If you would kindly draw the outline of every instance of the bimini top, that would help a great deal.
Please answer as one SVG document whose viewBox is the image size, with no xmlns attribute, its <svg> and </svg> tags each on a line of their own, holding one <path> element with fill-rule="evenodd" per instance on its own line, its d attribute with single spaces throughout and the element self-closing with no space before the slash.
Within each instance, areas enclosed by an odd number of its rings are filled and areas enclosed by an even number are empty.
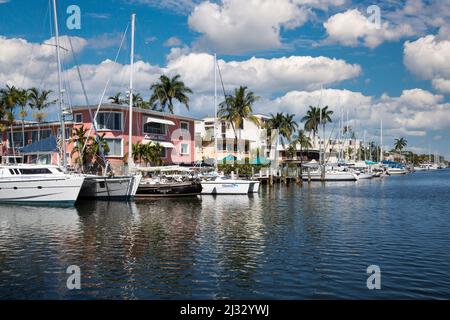
<svg viewBox="0 0 450 320">
<path fill-rule="evenodd" d="M 48 153 L 57 152 L 58 150 L 57 142 L 55 136 L 51 136 L 49 137 L 41 140 L 25 146 L 25 147 L 19 149 L 20 153 L 23 154 L 32 154 L 43 153 L 41 154 Z"/>
</svg>

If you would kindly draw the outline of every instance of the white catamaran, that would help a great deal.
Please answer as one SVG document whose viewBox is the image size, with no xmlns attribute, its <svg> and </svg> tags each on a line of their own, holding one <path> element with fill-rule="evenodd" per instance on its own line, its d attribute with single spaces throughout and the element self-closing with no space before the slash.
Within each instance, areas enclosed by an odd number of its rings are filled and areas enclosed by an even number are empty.
<svg viewBox="0 0 450 320">
<path fill-rule="evenodd" d="M 28 203 L 51 204 L 64 204 L 73 205 L 77 199 L 82 185 L 84 181 L 84 177 L 65 173 L 57 166 L 39 165 L 29 164 L 31 165 L 22 164 L 24 165 L 8 165 L 0 166 L 0 202 Z"/>
</svg>

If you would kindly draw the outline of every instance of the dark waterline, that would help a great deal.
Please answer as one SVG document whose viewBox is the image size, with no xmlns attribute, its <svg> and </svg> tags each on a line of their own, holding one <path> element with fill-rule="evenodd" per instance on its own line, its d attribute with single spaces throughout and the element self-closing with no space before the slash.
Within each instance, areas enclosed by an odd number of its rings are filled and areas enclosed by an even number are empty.
<svg viewBox="0 0 450 320">
<path fill-rule="evenodd" d="M 0 299 L 307 299 L 311 298 L 450 299 L 450 171 L 443 170 L 380 179 L 322 185 L 318 182 L 305 187 L 278 185 L 270 189 L 264 186 L 258 196 L 204 196 L 197 199 L 172 199 L 132 203 L 84 202 L 73 208 L 52 208 L 0 205 Z M 381 267 L 381 290 L 367 290 L 367 267 L 374 264 Z M 68 290 L 66 268 L 77 264 L 81 269 L 81 290 Z"/>
</svg>

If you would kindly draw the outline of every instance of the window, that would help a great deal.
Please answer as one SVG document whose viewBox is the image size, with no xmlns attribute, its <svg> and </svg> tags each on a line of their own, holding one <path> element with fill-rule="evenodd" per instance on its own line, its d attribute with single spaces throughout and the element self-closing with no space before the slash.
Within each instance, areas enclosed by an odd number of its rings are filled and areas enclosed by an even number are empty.
<svg viewBox="0 0 450 320">
<path fill-rule="evenodd" d="M 33 168 L 31 169 L 19 169 L 20 173 L 26 175 L 44 174 L 52 174 L 52 173 L 49 169 L 45 168 Z"/>
<path fill-rule="evenodd" d="M 166 151 L 167 149 L 163 147 L 162 149 L 161 147 L 161 152 L 160 157 L 162 158 L 166 158 Z"/>
<path fill-rule="evenodd" d="M 99 112 L 96 120 L 98 129 L 100 130 L 104 130 L 121 131 L 122 129 L 122 113 L 114 112 Z"/>
<path fill-rule="evenodd" d="M 11 148 L 12 146 L 13 141 L 14 143 L 14 148 L 17 148 L 22 147 L 23 143 L 22 144 L 22 139 L 23 137 L 22 132 L 14 132 L 12 137 L 14 138 L 12 140 L 11 137 L 11 132 L 8 132 L 9 147 Z"/>
<path fill-rule="evenodd" d="M 51 133 L 51 129 L 43 129 L 39 130 L 35 130 L 31 131 L 31 139 L 32 143 L 37 142 L 39 139 L 42 140 L 47 138 L 50 137 Z"/>
<path fill-rule="evenodd" d="M 105 155 L 108 156 L 121 157 L 122 155 L 122 139 L 112 138 L 105 138 L 105 140 L 109 148 L 109 151 L 106 153 L 105 151 Z"/>
<path fill-rule="evenodd" d="M 50 154 L 46 154 L 42 155 L 31 155 L 30 158 L 30 162 L 34 164 L 44 165 L 48 165 L 51 164 L 51 156 Z"/>
<path fill-rule="evenodd" d="M 83 114 L 81 113 L 75 113 L 74 116 L 74 122 L 78 124 L 83 123 Z"/>
<path fill-rule="evenodd" d="M 223 141 L 219 142 L 217 144 L 217 150 L 220 151 L 226 151 L 226 143 Z"/>
<path fill-rule="evenodd" d="M 144 134 L 154 134 L 165 135 L 166 133 L 166 126 L 165 124 L 149 122 L 144 124 Z"/>
<path fill-rule="evenodd" d="M 71 131 L 70 128 L 66 127 L 65 130 L 65 139 L 66 141 L 70 140 L 71 135 Z M 61 130 L 62 129 L 58 128 L 58 136 L 62 135 L 61 134 Z"/>
<path fill-rule="evenodd" d="M 181 143 L 180 148 L 181 149 L 180 152 L 181 155 L 185 155 L 189 154 L 189 144 L 185 143 Z"/>
<path fill-rule="evenodd" d="M 181 130 L 184 131 L 189 131 L 189 123 L 187 122 L 181 122 L 180 125 Z"/>
</svg>

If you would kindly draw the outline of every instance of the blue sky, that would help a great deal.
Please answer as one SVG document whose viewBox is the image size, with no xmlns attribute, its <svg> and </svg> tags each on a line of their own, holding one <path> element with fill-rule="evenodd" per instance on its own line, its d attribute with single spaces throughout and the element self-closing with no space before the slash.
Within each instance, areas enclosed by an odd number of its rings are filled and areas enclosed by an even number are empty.
<svg viewBox="0 0 450 320">
<path fill-rule="evenodd" d="M 450 123 L 450 71 L 441 61 L 450 61 L 450 1 L 397 1 L 303 0 L 256 0 L 250 1 L 228 0 L 211 2 L 195 0 L 174 1 L 132 0 L 91 1 L 83 0 L 74 1 L 58 0 L 60 33 L 78 40 L 76 54 L 86 80 L 91 101 L 97 99 L 108 78 L 113 77 L 113 83 L 107 92 L 111 95 L 118 90 L 125 91 L 127 84 L 126 69 L 129 58 L 129 36 L 116 64 L 105 64 L 105 59 L 113 60 L 132 12 L 136 13 L 136 59 L 141 63 L 136 70 L 137 88 L 145 98 L 150 94 L 148 89 L 161 73 L 180 73 L 188 86 L 194 89 L 190 112 L 179 106 L 176 112 L 197 117 L 211 115 L 212 74 L 207 67 L 213 52 L 217 50 L 227 91 L 238 85 L 247 85 L 261 97 L 254 111 L 266 113 L 285 111 L 302 116 L 309 104 L 325 103 L 333 106 L 337 116 L 341 108 L 349 111 L 352 125 L 361 137 L 363 130 L 375 140 L 378 133 L 378 124 L 381 117 L 386 124 L 387 145 L 396 137 L 405 136 L 413 150 L 426 153 L 429 147 L 450 157 L 448 134 Z M 55 90 L 53 78 L 54 58 L 43 43 L 51 38 L 49 1 L 0 0 L 0 53 L 5 52 L 0 59 L 0 82 L 18 85 L 24 84 L 40 86 Z M 77 4 L 81 10 L 81 30 L 68 30 L 65 24 L 67 6 Z M 368 17 L 367 6 L 377 4 L 381 11 L 381 27 L 373 31 L 362 22 Z M 74 104 L 82 103 L 73 74 L 73 60 L 67 57 L 65 66 Z M 14 77 L 7 65 L 14 65 Z M 21 38 L 25 43 L 14 42 Z"/>
</svg>

